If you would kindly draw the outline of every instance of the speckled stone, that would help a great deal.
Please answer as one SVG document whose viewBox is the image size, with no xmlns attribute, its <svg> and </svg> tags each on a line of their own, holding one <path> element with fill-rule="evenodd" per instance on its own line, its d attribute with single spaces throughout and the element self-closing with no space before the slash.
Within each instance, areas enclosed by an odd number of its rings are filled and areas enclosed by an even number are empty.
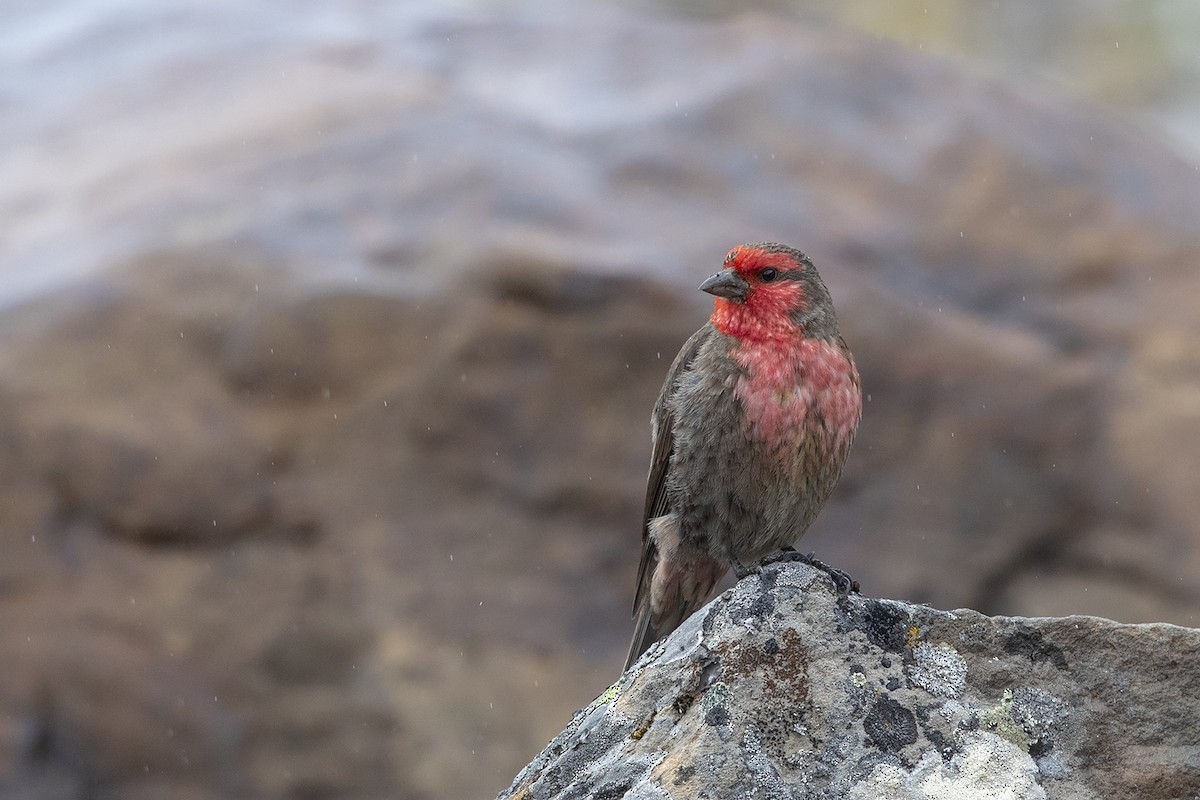
<svg viewBox="0 0 1200 800">
<path fill-rule="evenodd" d="M 1200 655 L 1200 631 L 1167 625 L 1124 625 L 1093 617 L 1027 619 L 987 617 L 966 609 L 952 612 L 860 596 L 838 597 L 823 574 L 805 565 L 787 563 L 741 581 L 654 648 L 526 767 L 500 797 L 533 800 L 584 797 L 724 798 L 729 797 L 937 800 L 959 798 L 1193 797 L 1200 789 Z"/>
</svg>

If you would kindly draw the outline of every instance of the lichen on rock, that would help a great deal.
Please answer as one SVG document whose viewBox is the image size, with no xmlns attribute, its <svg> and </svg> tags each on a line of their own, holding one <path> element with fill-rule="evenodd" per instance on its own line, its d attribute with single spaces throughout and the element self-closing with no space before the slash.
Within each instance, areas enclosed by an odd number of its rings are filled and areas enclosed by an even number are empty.
<svg viewBox="0 0 1200 800">
<path fill-rule="evenodd" d="M 1184 797 L 1200 788 L 1195 720 L 1200 712 L 1200 673 L 1169 672 L 1169 666 L 1200 658 L 1200 632 L 1167 626 L 1123 625 L 1091 617 L 1056 619 L 989 618 L 967 609 L 950 613 L 916 605 L 837 594 L 823 573 L 801 564 L 773 565 L 722 595 L 644 657 L 523 771 L 501 798 L 646 797 L 893 798 L 919 800 L 982 797 L 1016 800 L 1091 796 Z M 1124 768 L 1134 758 L 1153 762 L 1156 769 L 1139 774 Z M 1170 702 L 1170 716 L 1154 716 L 1151 709 Z M 1152 730 L 1156 743 L 1148 755 L 1145 743 Z"/>
</svg>

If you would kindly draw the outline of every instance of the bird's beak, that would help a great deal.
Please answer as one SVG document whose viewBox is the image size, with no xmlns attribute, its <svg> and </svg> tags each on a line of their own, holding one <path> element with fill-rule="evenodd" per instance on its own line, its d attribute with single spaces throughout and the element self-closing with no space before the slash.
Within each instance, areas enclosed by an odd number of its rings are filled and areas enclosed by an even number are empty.
<svg viewBox="0 0 1200 800">
<path fill-rule="evenodd" d="M 750 288 L 748 282 L 738 275 L 733 269 L 729 268 L 721 271 L 708 278 L 699 286 L 699 290 L 707 292 L 716 296 L 738 301 L 744 300 Z"/>
</svg>

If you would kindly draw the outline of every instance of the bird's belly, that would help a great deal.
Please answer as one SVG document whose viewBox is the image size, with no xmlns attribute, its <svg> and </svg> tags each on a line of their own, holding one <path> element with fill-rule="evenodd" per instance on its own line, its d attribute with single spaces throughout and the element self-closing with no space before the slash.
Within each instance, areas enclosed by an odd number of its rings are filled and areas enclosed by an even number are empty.
<svg viewBox="0 0 1200 800">
<path fill-rule="evenodd" d="M 792 457 L 784 457 L 779 450 L 747 438 L 740 426 L 725 430 L 730 436 L 705 439 L 698 434 L 684 437 L 684 445 L 676 451 L 671 471 L 672 505 L 679 513 L 681 538 L 687 549 L 720 560 L 735 558 L 744 563 L 756 562 L 773 550 L 793 543 L 804 533 L 827 497 L 841 468 L 841 458 L 835 463 L 813 457 L 816 451 L 805 443 L 802 435 L 788 434 Z"/>
</svg>

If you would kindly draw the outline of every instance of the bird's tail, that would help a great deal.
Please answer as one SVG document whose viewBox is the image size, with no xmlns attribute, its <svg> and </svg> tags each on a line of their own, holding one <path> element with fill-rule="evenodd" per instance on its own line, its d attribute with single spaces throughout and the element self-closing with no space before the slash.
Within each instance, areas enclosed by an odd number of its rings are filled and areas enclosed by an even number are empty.
<svg viewBox="0 0 1200 800">
<path fill-rule="evenodd" d="M 651 613 L 648 595 L 637 610 L 634 633 L 623 670 L 628 670 L 637 659 L 660 637 L 659 633 L 651 623 Z"/>
<path fill-rule="evenodd" d="M 634 604 L 635 627 L 633 637 L 624 667 L 626 671 L 659 637 L 659 630 L 652 624 L 651 601 L 651 585 L 658 562 L 658 552 L 653 540 L 648 539 L 644 542 L 641 560 L 639 566 Z"/>
<path fill-rule="evenodd" d="M 635 629 L 624 669 L 628 669 L 653 643 L 674 631 L 685 619 L 702 606 L 717 583 L 727 570 L 725 566 L 707 557 L 701 557 L 681 562 L 668 558 L 663 564 L 656 546 L 651 541 L 644 550 L 642 566 L 639 570 L 638 590 L 635 597 Z M 652 611 L 652 584 L 658 580 L 654 593 L 658 595 L 658 614 Z"/>
</svg>

